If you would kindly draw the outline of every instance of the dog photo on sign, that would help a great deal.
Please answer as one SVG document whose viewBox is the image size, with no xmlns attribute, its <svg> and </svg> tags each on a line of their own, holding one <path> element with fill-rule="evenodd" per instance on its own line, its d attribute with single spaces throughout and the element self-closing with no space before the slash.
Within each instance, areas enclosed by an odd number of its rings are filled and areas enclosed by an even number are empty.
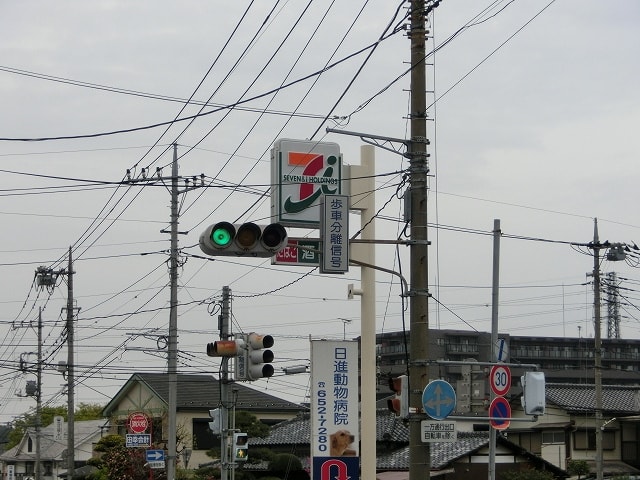
<svg viewBox="0 0 640 480">
<path fill-rule="evenodd" d="M 355 437 L 347 430 L 342 429 L 335 432 L 330 435 L 330 456 L 356 456 L 356 450 L 350 446 L 354 441 Z"/>
</svg>

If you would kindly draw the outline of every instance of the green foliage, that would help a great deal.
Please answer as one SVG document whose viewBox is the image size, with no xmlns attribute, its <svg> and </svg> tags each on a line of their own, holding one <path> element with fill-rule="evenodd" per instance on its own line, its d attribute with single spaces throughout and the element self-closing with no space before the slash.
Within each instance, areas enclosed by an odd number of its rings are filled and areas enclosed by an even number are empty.
<svg viewBox="0 0 640 480">
<path fill-rule="evenodd" d="M 501 480 L 554 480 L 555 478 L 553 474 L 549 472 L 540 470 L 528 469 L 527 470 L 517 471 L 510 471 L 502 473 Z"/>
<path fill-rule="evenodd" d="M 193 475 L 193 479 L 204 480 L 216 480 L 221 478 L 220 466 L 215 467 L 213 466 L 208 466 L 206 467 L 201 467 L 194 470 Z"/>
<path fill-rule="evenodd" d="M 140 449 L 126 448 L 124 438 L 118 435 L 108 435 L 100 439 L 94 450 L 103 453 L 96 465 L 99 470 L 97 474 L 92 477 L 93 480 L 100 480 L 104 479 L 113 480 L 148 480 L 148 471 L 144 466 L 146 462 L 144 450 Z"/>
<path fill-rule="evenodd" d="M 292 454 L 286 453 L 282 453 L 280 454 L 276 454 L 270 462 L 270 471 L 277 473 L 283 473 L 287 474 L 292 471 L 298 471 L 303 469 L 302 464 L 299 458 Z"/>
<path fill-rule="evenodd" d="M 247 433 L 249 437 L 257 437 L 262 438 L 268 436 L 270 431 L 270 427 L 257 419 L 255 415 L 245 411 L 237 411 L 235 417 L 235 424 L 237 430 Z"/>
<path fill-rule="evenodd" d="M 567 472 L 571 475 L 577 475 L 579 479 L 584 475 L 589 474 L 590 470 L 588 463 L 584 460 L 569 460 L 567 464 Z"/>
<path fill-rule="evenodd" d="M 24 415 L 13 422 L 11 426 L 12 428 L 8 435 L 8 441 L 6 449 L 10 449 L 19 443 L 26 432 L 27 428 L 35 427 L 35 413 L 31 412 Z M 81 403 L 75 411 L 75 420 L 77 421 L 98 419 L 102 418 L 101 413 L 104 407 L 96 404 Z M 67 406 L 57 406 L 55 407 L 43 407 L 41 410 L 41 426 L 47 426 L 53 423 L 54 416 L 62 416 L 66 422 L 67 412 Z"/>
</svg>

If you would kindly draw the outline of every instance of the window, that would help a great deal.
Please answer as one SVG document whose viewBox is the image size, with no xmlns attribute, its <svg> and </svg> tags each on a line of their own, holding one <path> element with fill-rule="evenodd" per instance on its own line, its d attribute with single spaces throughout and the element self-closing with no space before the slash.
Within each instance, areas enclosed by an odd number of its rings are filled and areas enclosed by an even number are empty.
<svg viewBox="0 0 640 480">
<path fill-rule="evenodd" d="M 580 430 L 575 432 L 574 433 L 574 448 L 577 450 L 596 450 L 596 439 L 595 430 Z M 602 439 L 603 443 L 603 450 L 615 450 L 615 432 L 611 431 L 604 431 Z"/>
<path fill-rule="evenodd" d="M 542 444 L 565 444 L 565 435 L 563 431 L 542 431 Z"/>
<path fill-rule="evenodd" d="M 213 434 L 209 428 L 209 423 L 212 419 L 202 419 L 194 418 L 192 423 L 193 429 L 193 449 L 200 450 L 208 450 L 212 448 L 221 446 L 219 436 Z"/>
<path fill-rule="evenodd" d="M 525 449 L 535 454 L 540 455 L 541 453 L 541 434 L 538 432 L 520 432 L 516 433 L 509 433 L 509 440 L 519 445 Z"/>
</svg>

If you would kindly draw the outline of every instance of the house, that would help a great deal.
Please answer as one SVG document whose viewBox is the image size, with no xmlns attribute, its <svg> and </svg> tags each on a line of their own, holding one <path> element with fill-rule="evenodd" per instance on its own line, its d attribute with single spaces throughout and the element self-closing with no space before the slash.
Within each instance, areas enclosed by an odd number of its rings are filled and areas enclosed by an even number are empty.
<svg viewBox="0 0 640 480">
<path fill-rule="evenodd" d="M 189 447 L 192 451 L 189 465 L 194 466 L 212 461 L 205 452 L 220 445 L 219 437 L 215 436 L 209 428 L 210 417 L 209 410 L 216 408 L 221 404 L 221 393 L 219 381 L 210 375 L 200 375 L 178 374 L 176 420 L 178 435 L 177 452 Z M 167 374 L 155 373 L 134 373 L 103 410 L 103 415 L 111 420 L 111 433 L 127 434 L 127 419 L 131 413 L 144 413 L 150 420 L 150 432 L 154 445 L 164 448 L 167 442 L 168 420 L 167 416 L 169 387 Z M 272 425 L 294 417 L 303 410 L 302 406 L 261 392 L 239 383 L 234 383 L 235 399 L 234 404 L 236 411 L 246 411 L 254 415 L 263 422 Z"/>
<path fill-rule="evenodd" d="M 595 473 L 596 430 L 595 421 L 595 385 L 548 383 L 546 387 L 546 411 L 544 415 L 528 422 L 512 422 L 506 433 L 509 440 L 565 470 L 568 459 L 585 460 Z M 605 385 L 602 390 L 603 440 L 603 474 L 620 475 L 639 474 L 640 462 L 640 386 L 622 385 Z M 525 419 L 519 399 L 512 401 L 513 417 Z"/>
<path fill-rule="evenodd" d="M 431 477 L 446 480 L 476 478 L 486 474 L 489 442 L 489 432 L 479 432 L 465 431 L 459 433 L 456 441 L 449 443 L 443 442 L 431 444 Z M 388 410 L 378 409 L 376 417 L 377 447 L 377 463 L 376 468 L 378 480 L 408 480 L 409 458 L 409 433 L 407 425 Z M 277 452 L 295 453 L 302 461 L 304 467 L 308 469 L 311 463 L 310 454 L 310 419 L 308 414 L 305 414 L 272 427 L 270 435 L 264 438 L 250 438 L 249 443 L 249 457 L 252 448 L 265 447 Z M 550 471 L 559 478 L 567 477 L 566 472 L 549 462 L 513 443 L 503 436 L 499 436 L 496 457 L 496 471 L 530 468 L 542 469 Z M 250 463 L 242 467 L 247 470 L 254 468 Z M 263 468 L 259 464 L 256 469 Z"/>
<path fill-rule="evenodd" d="M 544 469 L 553 472 L 556 477 L 565 477 L 568 460 L 585 460 L 595 473 L 595 385 L 550 383 L 546 385 L 546 414 L 537 417 L 525 415 L 520 400 L 520 393 L 509 397 L 512 414 L 510 426 L 497 434 L 496 470 L 528 468 Z M 622 385 L 604 385 L 603 390 L 603 471 L 606 476 L 640 475 L 640 386 Z M 489 450 L 489 426 L 485 412 L 449 416 L 446 420 L 455 420 L 458 432 L 457 441 L 450 443 L 434 443 L 431 447 L 432 476 L 448 479 L 467 478 L 486 475 Z M 408 470 L 408 430 L 403 421 L 386 410 L 377 409 L 377 472 L 380 480 L 403 479 Z M 306 415 L 273 427 L 269 436 L 262 439 L 249 439 L 250 448 L 260 446 L 283 452 L 295 452 L 307 467 L 310 463 L 310 420 Z"/>
<path fill-rule="evenodd" d="M 40 455 L 42 480 L 57 480 L 60 475 L 66 473 L 67 467 L 66 451 L 67 447 L 66 424 L 61 417 L 56 417 L 53 423 L 40 429 Z M 36 432 L 34 428 L 28 428 L 19 444 L 0 455 L 0 462 L 6 477 L 11 477 L 7 474 L 12 471 L 14 480 L 23 480 L 35 478 L 36 458 Z M 108 425 L 105 419 L 100 420 L 78 421 L 74 422 L 75 439 L 74 444 L 75 466 L 80 467 L 84 466 L 93 453 L 93 446 L 106 432 Z"/>
</svg>

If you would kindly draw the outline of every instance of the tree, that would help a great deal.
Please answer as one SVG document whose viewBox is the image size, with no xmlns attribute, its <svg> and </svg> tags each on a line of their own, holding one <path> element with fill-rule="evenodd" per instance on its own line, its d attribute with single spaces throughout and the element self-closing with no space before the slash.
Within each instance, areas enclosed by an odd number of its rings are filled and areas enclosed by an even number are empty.
<svg viewBox="0 0 640 480">
<path fill-rule="evenodd" d="M 250 438 L 265 437 L 270 433 L 270 427 L 261 421 L 254 415 L 245 411 L 237 411 L 235 415 L 235 426 L 236 430 L 247 433 Z M 249 458 L 249 463 L 259 462 L 261 460 L 270 460 L 270 454 L 263 449 L 250 449 Z M 220 449 L 218 446 L 207 451 L 208 456 L 215 459 L 220 458 Z"/>
<path fill-rule="evenodd" d="M 127 448 L 125 445 L 125 439 L 119 435 L 107 435 L 99 440 L 95 447 L 95 451 L 103 453 L 100 457 L 91 459 L 88 463 L 98 468 L 98 472 L 92 475 L 92 480 L 147 480 L 149 474 L 145 466 L 146 460 L 144 450 L 139 448 Z"/>
<path fill-rule="evenodd" d="M 7 449 L 11 448 L 19 443 L 26 432 L 27 428 L 31 428 L 35 427 L 35 412 L 30 412 L 13 421 L 8 437 Z M 80 403 L 75 411 L 75 420 L 77 421 L 98 419 L 102 418 L 101 413 L 104 407 L 97 404 Z M 61 416 L 66 420 L 67 414 L 67 406 L 56 406 L 54 407 L 43 407 L 41 410 L 41 426 L 49 426 L 53 421 L 54 417 Z"/>
<path fill-rule="evenodd" d="M 276 454 L 270 462 L 269 467 L 270 472 L 283 478 L 294 480 L 308 480 L 309 476 L 307 472 L 303 468 L 301 461 L 297 456 L 289 453 L 283 453 L 279 454 Z"/>
<path fill-rule="evenodd" d="M 567 472 L 571 475 L 578 475 L 578 480 L 584 475 L 588 474 L 590 472 L 590 468 L 588 464 L 585 460 L 569 460 L 567 464 Z"/>
<path fill-rule="evenodd" d="M 262 438 L 268 436 L 270 429 L 268 425 L 258 420 L 256 416 L 246 411 L 237 411 L 235 417 L 235 421 L 236 429 L 247 433 L 249 437 L 258 437 Z"/>
</svg>

